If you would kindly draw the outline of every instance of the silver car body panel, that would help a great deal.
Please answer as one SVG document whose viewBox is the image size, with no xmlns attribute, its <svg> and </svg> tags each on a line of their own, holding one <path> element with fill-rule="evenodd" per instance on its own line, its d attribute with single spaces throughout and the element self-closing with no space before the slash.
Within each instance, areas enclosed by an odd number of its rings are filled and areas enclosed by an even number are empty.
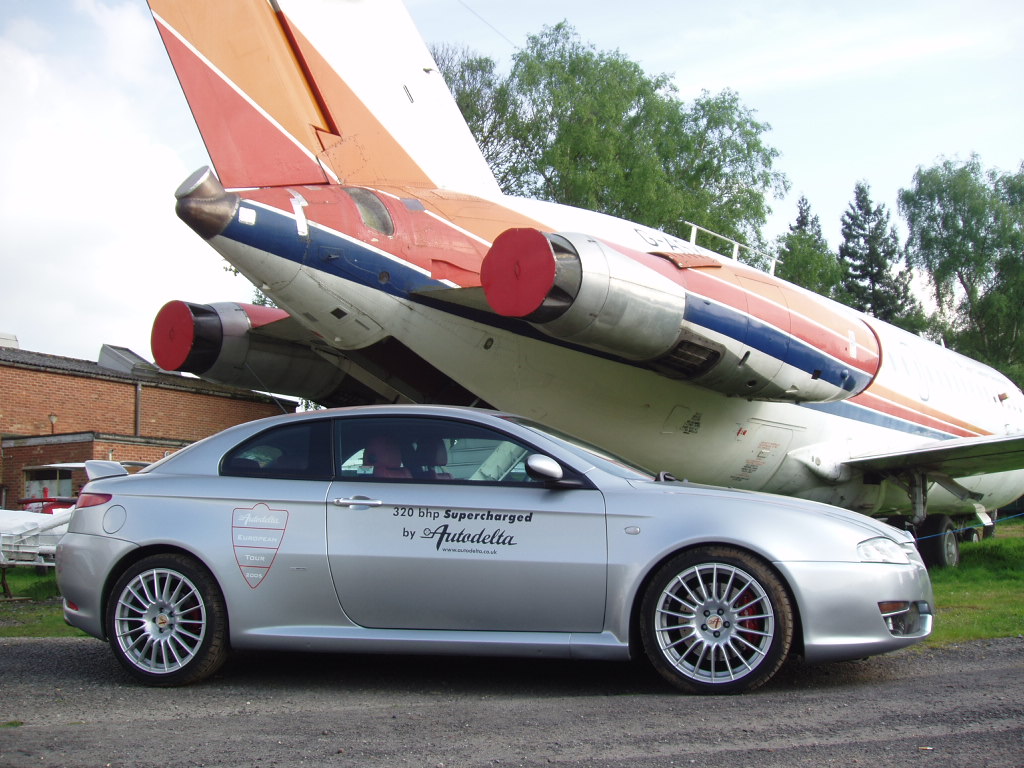
<svg viewBox="0 0 1024 768">
<path fill-rule="evenodd" d="M 934 603 L 926 570 L 902 532 L 865 516 L 812 502 L 690 484 L 653 482 L 636 473 L 605 471 L 566 444 L 491 413 L 465 409 L 419 406 L 346 409 L 283 416 L 235 427 L 195 444 L 133 476 L 107 478 L 89 483 L 86 492 L 112 494 L 110 503 L 77 509 L 58 551 L 58 576 L 69 623 L 102 638 L 104 602 L 116 575 L 145 552 L 182 551 L 195 557 L 211 571 L 227 604 L 231 646 L 242 648 L 617 658 L 628 657 L 637 603 L 649 574 L 674 553 L 703 544 L 734 545 L 758 555 L 777 571 L 791 592 L 799 617 L 803 653 L 808 660 L 857 658 L 910 645 L 930 633 L 930 616 L 909 636 L 890 633 L 879 610 L 878 602 Z M 271 426 L 292 421 L 396 414 L 468 421 L 507 434 L 557 461 L 584 481 L 577 487 L 531 487 L 462 483 L 370 482 L 363 478 L 311 480 L 219 476 L 219 460 L 230 449 Z M 907 563 L 860 563 L 856 545 L 875 537 L 886 537 L 910 552 Z"/>
</svg>

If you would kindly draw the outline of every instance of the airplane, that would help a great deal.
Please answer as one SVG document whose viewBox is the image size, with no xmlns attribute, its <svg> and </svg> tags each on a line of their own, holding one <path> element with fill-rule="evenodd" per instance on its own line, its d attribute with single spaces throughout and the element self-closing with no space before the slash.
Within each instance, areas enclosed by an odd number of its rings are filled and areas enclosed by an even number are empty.
<svg viewBox="0 0 1024 768">
<path fill-rule="evenodd" d="M 227 384 L 302 397 L 326 405 L 406 401 L 488 406 L 518 413 L 685 480 L 798 496 L 849 508 L 915 531 L 927 562 L 952 566 L 959 558 L 958 535 L 974 538 L 996 510 L 1024 494 L 1024 395 L 1009 379 L 985 365 L 682 238 L 599 213 L 502 194 L 421 37 L 400 0 L 235 0 L 147 0 L 215 169 L 199 168 L 176 190 L 177 215 L 275 305 L 170 302 L 159 311 L 152 330 L 153 355 L 159 366 Z"/>
</svg>

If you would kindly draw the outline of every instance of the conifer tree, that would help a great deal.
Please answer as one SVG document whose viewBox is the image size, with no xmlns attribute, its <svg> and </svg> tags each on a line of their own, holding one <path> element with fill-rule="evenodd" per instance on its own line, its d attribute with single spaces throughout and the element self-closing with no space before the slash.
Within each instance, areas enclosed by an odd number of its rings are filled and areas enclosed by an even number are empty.
<svg viewBox="0 0 1024 768">
<path fill-rule="evenodd" d="M 862 181 L 855 185 L 854 199 L 842 217 L 842 242 L 837 253 L 847 272 L 843 286 L 844 302 L 879 319 L 899 326 L 913 332 L 920 332 L 926 327 L 927 321 L 920 304 L 913 295 L 910 284 L 912 274 L 909 270 L 895 230 L 890 223 L 890 214 L 883 204 L 872 204 L 868 185 Z"/>
<path fill-rule="evenodd" d="M 818 216 L 811 214 L 810 204 L 805 196 L 801 196 L 798 202 L 797 220 L 789 226 L 789 232 L 778 239 L 776 275 L 821 295 L 837 299 L 841 293 L 845 272 L 835 253 L 831 251 L 824 237 Z"/>
</svg>

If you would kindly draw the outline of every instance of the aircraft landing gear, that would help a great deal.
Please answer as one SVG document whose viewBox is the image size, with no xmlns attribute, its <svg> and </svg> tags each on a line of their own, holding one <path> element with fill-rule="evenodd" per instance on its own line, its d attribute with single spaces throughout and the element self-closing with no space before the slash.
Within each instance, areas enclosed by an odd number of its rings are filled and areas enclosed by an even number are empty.
<svg viewBox="0 0 1024 768">
<path fill-rule="evenodd" d="M 929 567 L 954 567 L 959 563 L 960 555 L 959 543 L 956 532 L 956 528 L 951 518 L 946 515 L 929 515 L 917 528 L 917 545 L 925 564 Z"/>
</svg>

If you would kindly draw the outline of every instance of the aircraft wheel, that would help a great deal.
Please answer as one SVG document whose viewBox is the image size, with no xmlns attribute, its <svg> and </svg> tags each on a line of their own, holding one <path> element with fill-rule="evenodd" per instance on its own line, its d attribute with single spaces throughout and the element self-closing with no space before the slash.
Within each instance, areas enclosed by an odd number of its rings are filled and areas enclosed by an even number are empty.
<svg viewBox="0 0 1024 768">
<path fill-rule="evenodd" d="M 975 543 L 980 542 L 982 537 L 978 527 L 970 527 L 963 531 L 961 538 L 962 543 Z"/>
<path fill-rule="evenodd" d="M 954 567 L 959 564 L 960 557 L 959 544 L 955 530 L 955 525 L 948 515 L 933 515 L 927 517 L 918 530 L 918 548 L 925 563 L 929 567 Z"/>
</svg>

